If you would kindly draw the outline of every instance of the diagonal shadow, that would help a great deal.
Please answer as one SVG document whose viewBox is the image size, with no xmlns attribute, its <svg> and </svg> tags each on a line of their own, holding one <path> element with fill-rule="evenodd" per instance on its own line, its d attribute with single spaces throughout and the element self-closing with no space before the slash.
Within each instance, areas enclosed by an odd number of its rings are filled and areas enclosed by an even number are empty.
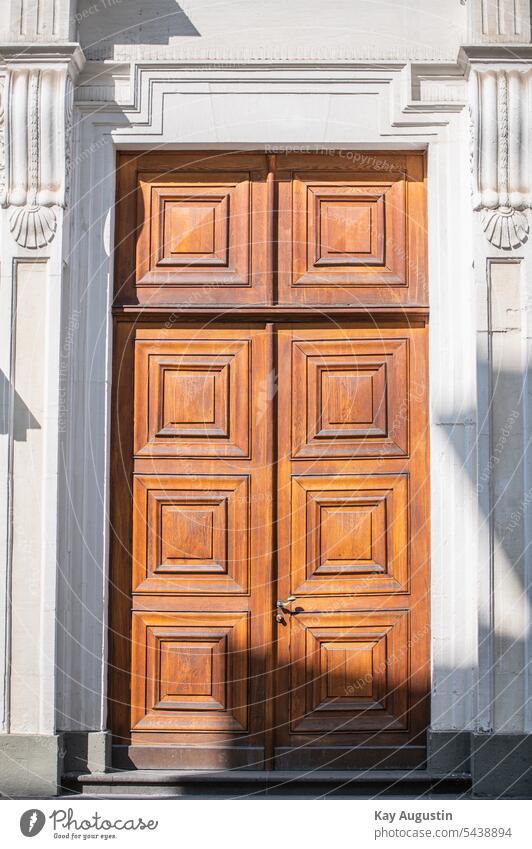
<svg viewBox="0 0 532 849">
<path fill-rule="evenodd" d="M 13 437 L 15 441 L 27 441 L 27 430 L 40 429 L 40 424 L 17 392 L 13 389 L 13 402 L 14 406 L 13 415 Z M 11 386 L 10 382 L 4 373 L 0 370 L 0 433 L 5 434 L 9 433 L 10 417 L 9 401 L 11 390 Z"/>
<path fill-rule="evenodd" d="M 89 52 L 106 48 L 113 45 L 148 44 L 146 45 L 168 44 L 173 37 L 200 37 L 200 33 L 176 0 L 152 0 L 148 3 L 144 0 L 127 0 L 127 10 L 125 0 L 99 7 L 94 4 L 93 0 L 79 0 L 76 20 L 78 25 L 79 39 L 85 50 Z"/>
<path fill-rule="evenodd" d="M 532 510 L 532 498 L 528 499 L 524 489 L 526 477 L 526 464 L 525 423 L 522 408 L 523 400 L 526 396 L 526 373 L 499 371 L 497 373 L 497 383 L 513 389 L 511 398 L 515 403 L 515 409 L 498 410 L 496 419 L 492 425 L 491 445 L 487 460 L 480 459 L 478 470 L 476 458 L 479 448 L 478 436 L 467 451 L 465 439 L 459 438 L 459 426 L 450 431 L 445 429 L 449 443 L 459 460 L 462 473 L 468 476 L 472 490 L 477 493 L 477 504 L 486 531 L 493 526 L 494 545 L 499 557 L 502 555 L 509 571 L 508 578 L 515 586 L 516 602 L 520 600 L 517 596 L 526 595 L 532 608 L 532 586 L 526 583 L 525 559 L 532 542 L 524 538 L 523 532 L 527 509 Z M 471 410 L 462 410 L 456 418 L 465 421 L 474 421 L 475 413 Z M 473 479 L 471 469 L 477 469 L 478 473 L 477 481 Z M 519 439 L 522 451 L 518 453 L 515 439 Z M 516 386 L 521 390 L 516 393 Z"/>
</svg>

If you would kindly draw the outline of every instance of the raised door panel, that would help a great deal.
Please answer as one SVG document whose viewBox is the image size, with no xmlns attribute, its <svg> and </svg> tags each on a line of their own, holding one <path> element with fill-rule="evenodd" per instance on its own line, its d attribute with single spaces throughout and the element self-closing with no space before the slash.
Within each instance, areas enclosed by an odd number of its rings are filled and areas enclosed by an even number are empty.
<svg viewBox="0 0 532 849">
<path fill-rule="evenodd" d="M 319 733 L 341 735 L 351 732 L 408 731 L 408 687 L 408 638 L 409 632 L 408 611 L 379 611 L 344 612 L 330 612 L 296 615 L 291 623 L 292 654 L 291 661 L 290 708 L 291 730 L 296 733 Z"/>
<path fill-rule="evenodd" d="M 398 287 L 407 285 L 406 262 L 405 180 L 401 174 L 391 174 L 385 179 L 356 174 L 350 179 L 345 175 L 332 175 L 326 172 L 294 174 L 292 193 L 294 213 L 292 283 L 294 287 L 306 286 L 329 287 L 340 284 L 357 286 L 384 285 Z"/>
<path fill-rule="evenodd" d="M 153 456 L 175 458 L 249 457 L 249 403 L 251 352 L 250 340 L 211 336 L 207 340 L 200 335 L 186 338 L 139 340 L 136 346 L 135 381 L 137 404 L 135 422 L 135 455 L 140 456 Z"/>
<path fill-rule="evenodd" d="M 250 475 L 170 475 L 154 476 L 136 475 L 133 487 L 133 591 L 151 593 L 163 592 L 212 594 L 223 593 L 247 594 L 249 590 L 250 550 Z"/>
<path fill-rule="evenodd" d="M 134 738 L 139 732 L 170 731 L 175 732 L 248 731 L 249 621 L 249 613 L 197 612 L 160 613 L 134 612 L 133 617 L 133 663 L 136 674 L 132 694 L 132 731 Z"/>
<path fill-rule="evenodd" d="M 266 159 L 263 155 L 207 155 L 199 153 L 195 155 L 163 155 L 121 156 L 119 173 L 119 214 L 117 238 L 118 250 L 116 276 L 116 293 L 118 301 L 147 307 L 166 306 L 200 307 L 216 304 L 265 304 L 271 296 L 271 260 Z"/>
<path fill-rule="evenodd" d="M 409 579 L 408 508 L 408 476 L 404 474 L 394 475 L 368 474 L 354 475 L 331 474 L 318 476 L 293 475 L 291 506 L 292 542 L 291 593 L 298 595 L 336 595 L 344 593 L 370 594 L 408 591 Z"/>
<path fill-rule="evenodd" d="M 139 218 L 142 222 L 137 249 L 137 287 L 167 286 L 208 288 L 214 286 L 251 287 L 250 174 L 215 173 L 203 174 L 184 172 L 177 175 L 139 174 Z"/>
<path fill-rule="evenodd" d="M 292 348 L 292 458 L 348 458 L 408 456 L 408 400 L 407 387 L 408 339 L 374 339 L 352 338 L 339 332 L 337 339 L 294 340 Z"/>
<path fill-rule="evenodd" d="M 421 156 L 410 156 L 397 161 L 375 156 L 372 170 L 351 170 L 339 159 L 326 171 L 327 160 L 314 158 L 314 170 L 279 171 L 279 303 L 287 303 L 362 306 L 381 305 L 398 306 L 404 304 L 421 305 L 426 303 L 427 292 L 426 259 L 424 247 L 425 211 L 423 161 Z M 292 162 L 288 156 L 279 160 L 279 169 L 288 167 Z"/>
</svg>

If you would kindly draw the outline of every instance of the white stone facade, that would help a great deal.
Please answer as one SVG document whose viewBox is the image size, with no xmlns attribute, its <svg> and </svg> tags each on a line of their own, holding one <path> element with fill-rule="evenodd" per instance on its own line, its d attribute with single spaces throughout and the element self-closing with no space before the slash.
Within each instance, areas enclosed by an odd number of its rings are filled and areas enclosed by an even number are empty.
<svg viewBox="0 0 532 849">
<path fill-rule="evenodd" d="M 434 768 L 469 768 L 469 750 L 480 794 L 482 763 L 493 758 L 491 745 L 504 745 L 511 775 L 512 752 L 532 735 L 530 595 L 532 568 L 532 422 L 531 357 L 532 262 L 529 243 L 532 196 L 532 52 L 529 2 L 439 0 L 370 4 L 355 0 L 283 0 L 212 3 L 168 0 L 9 0 L 0 44 L 0 359 L 3 426 L 0 430 L 0 549 L 1 732 L 7 792 L 54 792 L 75 733 L 93 735 L 92 769 L 105 768 L 110 384 L 113 213 L 116 151 L 128 149 L 342 149 L 349 158 L 358 150 L 426 149 L 428 154 L 430 321 L 432 620 L 431 758 Z"/>
</svg>

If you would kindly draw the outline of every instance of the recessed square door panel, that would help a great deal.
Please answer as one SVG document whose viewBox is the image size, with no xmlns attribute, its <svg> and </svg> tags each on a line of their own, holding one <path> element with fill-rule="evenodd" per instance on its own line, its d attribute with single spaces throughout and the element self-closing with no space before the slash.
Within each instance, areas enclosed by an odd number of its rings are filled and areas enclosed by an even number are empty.
<svg viewBox="0 0 532 849">
<path fill-rule="evenodd" d="M 137 592 L 212 593 L 247 593 L 249 586 L 249 503 L 250 481 L 248 476 L 196 475 L 166 475 L 150 476 L 138 475 L 134 477 L 133 546 L 133 590 Z"/>
<path fill-rule="evenodd" d="M 197 304 L 219 302 L 264 302 L 267 281 L 264 267 L 265 241 L 260 235 L 266 225 L 266 211 L 262 194 L 265 176 L 247 172 L 183 171 L 173 174 L 139 173 L 138 211 L 139 233 L 136 252 L 136 288 L 140 299 L 152 299 L 156 302 Z"/>
<path fill-rule="evenodd" d="M 297 733 L 322 732 L 326 734 L 372 731 L 404 731 L 408 729 L 408 693 L 409 639 L 408 612 L 403 610 L 381 611 L 332 612 L 294 615 L 290 617 L 291 639 L 292 646 L 290 720 L 291 731 Z"/>
<path fill-rule="evenodd" d="M 385 273 L 393 275 L 393 269 L 385 266 L 385 236 L 386 224 L 393 227 L 386 198 L 394 183 L 376 186 L 344 182 L 340 186 L 325 180 L 321 185 L 316 183 L 320 175 L 295 176 L 294 193 L 303 192 L 306 187 L 305 198 L 307 206 L 306 222 L 302 216 L 295 221 L 294 232 L 296 243 L 301 225 L 306 223 L 309 250 L 304 264 L 294 268 L 295 274 L 301 274 L 300 278 L 294 280 L 294 285 L 320 285 L 322 277 L 321 269 L 327 269 L 326 274 L 335 276 L 327 282 L 336 282 L 336 275 L 347 275 L 349 269 L 356 269 L 360 275 L 360 285 L 364 282 L 368 266 L 385 268 Z M 396 263 L 394 284 L 404 283 L 404 267 Z M 301 262 L 303 257 L 295 250 L 293 262 Z M 399 237 L 404 243 L 404 228 Z"/>
<path fill-rule="evenodd" d="M 392 175 L 385 181 L 373 175 L 354 176 L 312 173 L 294 175 L 292 187 L 293 218 L 292 287 L 316 287 L 320 288 L 341 287 L 351 288 L 373 286 L 403 287 L 407 285 L 406 257 L 406 210 L 404 177 L 399 174 Z"/>
<path fill-rule="evenodd" d="M 385 302 L 391 304 L 422 302 L 426 279 L 424 253 L 419 251 L 418 221 L 414 219 L 412 207 L 417 186 L 422 180 L 422 173 L 408 173 L 383 169 L 370 173 L 327 171 L 294 172 L 291 176 L 280 174 L 279 227 L 279 301 L 285 303 L 371 305 Z"/>
<path fill-rule="evenodd" d="M 136 676 L 132 688 L 132 732 L 169 731 L 245 731 L 247 727 L 247 689 L 249 637 L 249 617 L 248 613 L 202 612 L 143 612 L 133 612 L 133 641 Z"/>
<path fill-rule="evenodd" d="M 368 473 L 359 475 L 294 476 L 292 480 L 291 529 L 291 592 L 295 594 L 333 595 L 352 592 L 362 594 L 406 592 L 408 588 L 408 484 L 406 475 L 373 475 Z"/>
<path fill-rule="evenodd" d="M 408 452 L 408 341 L 404 339 L 356 339 L 356 333 L 345 338 L 331 339 L 296 340 L 292 341 L 292 457 L 299 458 L 405 456 Z"/>
<path fill-rule="evenodd" d="M 244 340 L 191 338 L 136 342 L 136 394 L 139 399 L 139 414 L 135 423 L 135 451 L 137 456 L 196 457 L 247 457 L 249 453 L 249 371 L 251 364 L 250 340 Z"/>
</svg>

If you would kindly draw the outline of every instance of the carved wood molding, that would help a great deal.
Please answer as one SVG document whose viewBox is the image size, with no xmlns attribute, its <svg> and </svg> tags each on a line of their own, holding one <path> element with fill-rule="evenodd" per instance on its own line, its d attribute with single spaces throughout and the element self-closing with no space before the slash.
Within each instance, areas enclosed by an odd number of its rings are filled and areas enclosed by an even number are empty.
<svg viewBox="0 0 532 849">
<path fill-rule="evenodd" d="M 520 70 L 512 68 L 476 72 L 472 80 L 471 124 L 472 132 L 472 149 L 471 166 L 473 181 L 473 208 L 481 213 L 483 229 L 490 243 L 504 250 L 516 249 L 526 241 L 529 233 L 528 210 L 532 205 L 530 183 L 528 111 L 527 107 L 532 70 Z"/>
</svg>

